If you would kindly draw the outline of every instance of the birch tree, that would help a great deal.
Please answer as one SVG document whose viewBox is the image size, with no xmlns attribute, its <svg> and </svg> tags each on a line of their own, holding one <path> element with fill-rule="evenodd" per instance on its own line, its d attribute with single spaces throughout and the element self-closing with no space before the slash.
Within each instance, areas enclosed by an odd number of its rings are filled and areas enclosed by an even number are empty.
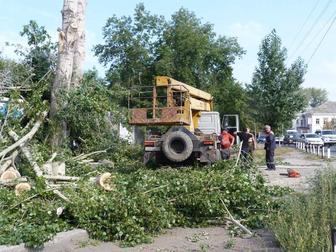
<svg viewBox="0 0 336 252">
<path fill-rule="evenodd" d="M 86 0 L 64 0 L 62 12 L 62 28 L 57 29 L 59 33 L 58 48 L 58 59 L 56 73 L 51 92 L 51 101 L 50 114 L 52 119 L 55 119 L 58 111 L 60 110 L 61 106 L 66 106 L 66 104 L 61 104 L 60 96 L 61 92 L 67 92 L 71 88 L 79 85 L 82 77 L 83 71 L 82 71 L 85 54 L 85 18 Z M 54 133 L 51 139 L 51 143 L 53 147 L 61 146 L 67 134 L 66 122 L 62 121 L 56 123 Z"/>
</svg>

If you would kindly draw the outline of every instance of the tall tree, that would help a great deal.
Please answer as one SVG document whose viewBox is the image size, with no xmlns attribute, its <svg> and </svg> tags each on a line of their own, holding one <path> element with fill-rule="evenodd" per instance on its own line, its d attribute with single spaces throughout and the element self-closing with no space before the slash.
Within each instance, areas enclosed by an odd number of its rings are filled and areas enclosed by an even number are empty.
<svg viewBox="0 0 336 252">
<path fill-rule="evenodd" d="M 58 29 L 59 33 L 58 50 L 58 57 L 56 73 L 51 92 L 51 101 L 50 114 L 53 119 L 55 119 L 58 112 L 61 108 L 61 106 L 66 106 L 66 104 L 62 104 L 61 97 L 61 92 L 67 91 L 72 87 L 78 85 L 81 79 L 82 71 L 82 61 L 84 60 L 85 52 L 84 44 L 85 42 L 84 23 L 86 0 L 64 0 L 62 12 L 62 29 Z M 55 131 L 51 139 L 53 147 L 61 146 L 67 134 L 66 123 L 62 121 L 55 125 Z"/>
<path fill-rule="evenodd" d="M 48 71 L 53 69 L 55 65 L 56 59 L 56 44 L 51 41 L 51 37 L 47 32 L 44 26 L 39 26 L 34 20 L 30 20 L 28 24 L 23 26 L 23 29 L 20 33 L 20 35 L 26 37 L 28 45 L 29 46 L 28 51 L 19 51 L 19 54 L 24 55 L 25 63 L 31 67 L 34 75 L 31 79 L 35 82 L 40 80 Z"/>
<path fill-rule="evenodd" d="M 275 130 L 279 130 L 283 127 L 288 127 L 296 114 L 302 110 L 305 105 L 305 98 L 301 91 L 301 84 L 303 83 L 306 70 L 306 66 L 301 59 L 297 59 L 288 69 L 285 64 L 287 53 L 285 48 L 281 44 L 281 40 L 274 29 L 272 32 L 262 41 L 258 55 L 258 65 L 253 75 L 252 83 L 247 86 L 249 92 L 250 104 L 254 111 L 254 117 L 258 123 L 265 124 L 270 124 Z"/>
<path fill-rule="evenodd" d="M 324 89 L 323 89 L 311 87 L 310 88 L 306 88 L 303 90 L 306 97 L 307 102 L 309 106 L 313 108 L 317 107 L 323 103 L 324 103 L 328 101 L 328 92 Z"/>
<path fill-rule="evenodd" d="M 167 21 L 162 17 L 150 14 L 145 9 L 142 3 L 136 6 L 134 17 L 124 17 L 118 18 L 114 16 L 108 20 L 103 32 L 105 44 L 95 46 L 95 52 L 102 63 L 109 66 L 108 77 L 112 84 L 119 83 L 127 87 L 132 83 L 149 85 L 155 75 L 167 75 L 190 85 L 209 91 L 213 94 L 221 112 L 230 113 L 242 111 L 235 105 L 244 103 L 244 89 L 234 79 L 232 75 L 232 65 L 238 57 L 241 57 L 244 52 L 235 39 L 217 35 L 211 24 L 202 22 L 194 13 L 182 8 L 172 15 L 171 21 Z"/>
<path fill-rule="evenodd" d="M 146 84 L 151 83 L 153 74 L 152 67 L 154 59 L 154 51 L 158 42 L 162 35 L 163 28 L 165 24 L 164 18 L 159 16 L 150 14 L 145 8 L 143 4 L 138 4 L 135 9 L 134 18 L 123 16 L 119 18 L 115 15 L 108 19 L 106 24 L 103 29 L 103 36 L 106 43 L 95 46 L 95 54 L 99 57 L 99 61 L 109 68 L 107 72 L 107 77 L 111 85 L 119 84 L 126 87 L 141 82 Z"/>
</svg>

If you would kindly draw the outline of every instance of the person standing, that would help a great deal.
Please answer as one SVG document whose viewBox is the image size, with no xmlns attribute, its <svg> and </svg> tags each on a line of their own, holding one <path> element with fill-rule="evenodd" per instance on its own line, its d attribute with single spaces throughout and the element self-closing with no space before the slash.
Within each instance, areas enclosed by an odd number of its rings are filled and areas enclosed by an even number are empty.
<svg viewBox="0 0 336 252">
<path fill-rule="evenodd" d="M 275 136 L 271 129 L 272 128 L 268 125 L 265 125 L 264 130 L 264 131 L 266 135 L 265 147 L 264 148 L 266 151 L 266 160 L 267 170 L 274 170 L 276 169 L 274 159 L 274 154 L 276 146 Z"/>
<path fill-rule="evenodd" d="M 235 139 L 228 131 L 226 128 L 224 128 L 220 136 L 221 148 L 220 153 L 221 151 L 221 156 L 223 160 L 228 160 L 230 157 L 230 150 L 234 143 Z"/>
<path fill-rule="evenodd" d="M 251 133 L 249 128 L 244 128 L 244 131 L 242 132 L 237 132 L 237 134 L 242 142 L 241 152 L 242 158 L 243 156 L 243 161 L 253 161 L 253 152 L 256 148 L 256 141 L 254 135 Z"/>
</svg>

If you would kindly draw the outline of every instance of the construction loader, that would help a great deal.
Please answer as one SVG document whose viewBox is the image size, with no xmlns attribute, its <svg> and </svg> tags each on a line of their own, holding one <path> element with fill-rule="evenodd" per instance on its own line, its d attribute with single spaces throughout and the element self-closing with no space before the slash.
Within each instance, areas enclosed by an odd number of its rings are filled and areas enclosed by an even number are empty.
<svg viewBox="0 0 336 252">
<path fill-rule="evenodd" d="M 219 113 L 213 110 L 213 99 L 212 95 L 199 89 L 165 76 L 158 76 L 154 78 L 154 85 L 150 87 L 145 87 L 137 88 L 135 93 L 131 93 L 129 100 L 130 109 L 129 112 L 129 124 L 137 126 L 145 126 L 152 128 L 151 133 L 148 134 L 144 142 L 144 162 L 147 163 L 151 158 L 155 159 L 156 163 L 166 165 L 183 165 L 197 162 L 205 164 L 210 164 L 221 159 L 220 150 L 220 142 L 218 138 L 221 128 Z M 165 133 L 159 130 L 166 129 Z"/>
</svg>

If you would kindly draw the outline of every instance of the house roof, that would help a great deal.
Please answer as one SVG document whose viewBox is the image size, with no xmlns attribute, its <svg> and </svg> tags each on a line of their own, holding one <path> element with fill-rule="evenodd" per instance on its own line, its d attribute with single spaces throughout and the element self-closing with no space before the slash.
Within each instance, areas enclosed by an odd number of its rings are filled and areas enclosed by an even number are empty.
<svg viewBox="0 0 336 252">
<path fill-rule="evenodd" d="M 328 101 L 315 108 L 310 109 L 307 113 L 314 114 L 332 114 L 330 113 L 336 114 L 336 102 Z"/>
</svg>

